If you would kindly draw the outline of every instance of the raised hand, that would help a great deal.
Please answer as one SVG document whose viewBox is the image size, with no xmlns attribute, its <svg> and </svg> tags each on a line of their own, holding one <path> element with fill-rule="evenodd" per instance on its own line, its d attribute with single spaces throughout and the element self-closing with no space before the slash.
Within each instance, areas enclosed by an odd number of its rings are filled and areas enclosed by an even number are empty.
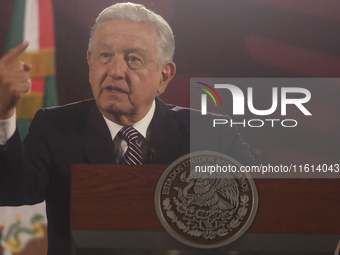
<svg viewBox="0 0 340 255">
<path fill-rule="evenodd" d="M 15 106 L 20 103 L 22 99 L 24 94 L 30 90 L 30 84 L 28 72 L 31 70 L 31 65 L 20 62 L 16 60 L 21 53 L 23 53 L 30 43 L 26 41 L 12 49 L 0 59 L 0 119 L 7 119 L 11 117 L 14 113 Z"/>
</svg>

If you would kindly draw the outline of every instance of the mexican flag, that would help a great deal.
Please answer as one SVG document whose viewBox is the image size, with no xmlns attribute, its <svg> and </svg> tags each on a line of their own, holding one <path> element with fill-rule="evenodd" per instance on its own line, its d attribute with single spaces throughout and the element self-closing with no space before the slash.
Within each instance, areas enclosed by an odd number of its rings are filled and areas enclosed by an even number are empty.
<svg viewBox="0 0 340 255">
<path fill-rule="evenodd" d="M 23 140 L 28 132 L 28 128 L 37 110 L 44 107 L 54 106 L 58 105 L 58 99 L 55 78 L 55 49 L 54 20 L 53 9 L 51 0 L 15 0 L 15 7 L 5 48 L 6 53 L 12 48 L 26 40 L 30 43 L 25 52 L 19 56 L 18 60 L 32 64 L 32 69 L 29 74 L 31 78 L 31 91 L 25 95 L 22 101 L 16 110 L 18 127 Z"/>
</svg>

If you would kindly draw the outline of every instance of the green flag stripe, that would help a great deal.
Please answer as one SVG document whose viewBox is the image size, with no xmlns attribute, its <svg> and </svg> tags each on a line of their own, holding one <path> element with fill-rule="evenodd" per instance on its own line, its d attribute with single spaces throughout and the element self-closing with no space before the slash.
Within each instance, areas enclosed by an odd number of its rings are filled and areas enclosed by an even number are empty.
<svg viewBox="0 0 340 255">
<path fill-rule="evenodd" d="M 15 6 L 10 26 L 9 32 L 6 43 L 5 49 L 5 53 L 9 51 L 10 49 L 23 42 L 24 37 L 24 20 L 25 16 L 26 0 L 16 0 L 15 2 Z"/>
<path fill-rule="evenodd" d="M 44 103 L 44 107 L 50 107 L 57 106 L 58 104 L 58 94 L 56 86 L 55 77 L 53 76 L 47 76 L 45 80 L 45 90 Z"/>
<path fill-rule="evenodd" d="M 17 119 L 17 125 L 20 135 L 21 139 L 23 140 L 26 136 L 28 133 L 29 127 L 32 121 L 33 120 L 23 119 Z"/>
</svg>

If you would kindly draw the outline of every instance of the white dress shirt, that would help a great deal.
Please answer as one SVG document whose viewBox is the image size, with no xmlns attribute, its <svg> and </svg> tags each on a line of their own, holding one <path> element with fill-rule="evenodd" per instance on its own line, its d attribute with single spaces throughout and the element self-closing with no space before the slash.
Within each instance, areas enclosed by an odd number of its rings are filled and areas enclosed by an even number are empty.
<svg viewBox="0 0 340 255">
<path fill-rule="evenodd" d="M 2 145 L 6 144 L 7 140 L 12 137 L 15 132 L 16 128 L 16 113 L 14 112 L 13 116 L 8 119 L 4 120 L 0 120 L 0 145 Z"/>
</svg>

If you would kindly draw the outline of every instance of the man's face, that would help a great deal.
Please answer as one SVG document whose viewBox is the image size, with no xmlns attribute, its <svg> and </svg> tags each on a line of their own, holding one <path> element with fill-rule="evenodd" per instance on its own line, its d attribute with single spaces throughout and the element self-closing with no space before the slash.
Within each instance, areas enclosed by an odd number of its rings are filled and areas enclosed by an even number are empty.
<svg viewBox="0 0 340 255">
<path fill-rule="evenodd" d="M 175 73 L 175 67 L 173 63 L 167 63 L 159 67 L 158 46 L 158 39 L 154 27 L 150 25 L 137 23 L 128 21 L 106 21 L 101 25 L 96 34 L 94 39 L 93 48 L 88 51 L 89 76 L 92 90 L 94 97 L 99 108 L 105 117 L 119 124 L 126 125 L 131 125 L 135 122 L 143 118 L 148 112 L 158 92 L 160 95 L 165 89 L 168 83 Z"/>
</svg>

